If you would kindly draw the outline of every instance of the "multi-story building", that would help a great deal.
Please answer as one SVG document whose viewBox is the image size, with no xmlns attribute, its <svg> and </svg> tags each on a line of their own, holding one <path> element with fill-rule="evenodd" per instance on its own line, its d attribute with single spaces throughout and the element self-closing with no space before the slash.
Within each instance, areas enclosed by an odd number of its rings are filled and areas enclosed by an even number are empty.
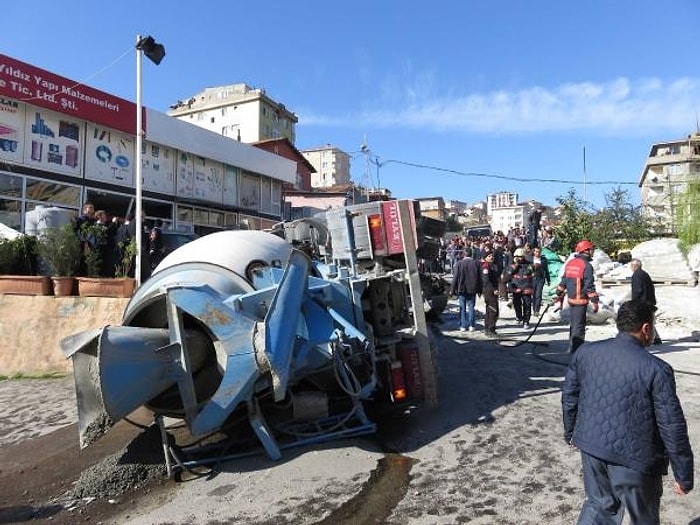
<svg viewBox="0 0 700 525">
<path fill-rule="evenodd" d="M 304 149 L 300 151 L 314 167 L 317 173 L 311 173 L 311 186 L 314 188 L 326 188 L 341 185 L 350 184 L 351 180 L 350 175 L 350 155 L 339 148 L 327 143 L 326 145 L 313 148 Z"/>
<path fill-rule="evenodd" d="M 509 192 L 504 191 L 493 194 L 488 194 L 487 199 L 486 212 L 487 216 L 493 216 L 493 209 L 515 207 L 518 203 L 518 194 L 514 192 Z"/>
<path fill-rule="evenodd" d="M 668 233 L 676 233 L 680 196 L 684 193 L 688 182 L 700 180 L 700 132 L 696 132 L 684 139 L 653 144 L 643 169 L 638 183 L 641 190 L 641 202 L 644 215 L 653 220 L 658 220 Z"/>
<path fill-rule="evenodd" d="M 418 201 L 420 209 L 422 215 L 435 219 L 442 220 L 446 220 L 445 200 L 441 197 L 426 197 L 415 199 Z"/>
<path fill-rule="evenodd" d="M 145 138 L 140 156 L 136 151 L 136 105 L 130 102 L 0 54 L 0 222 L 24 232 L 28 213 L 40 206 L 64 210 L 76 216 L 87 200 L 117 217 L 131 215 L 135 211 L 137 161 L 141 163 L 143 217 L 145 223 L 161 221 L 165 228 L 186 229 L 201 234 L 241 225 L 256 229 L 266 228 L 282 219 L 282 184 L 296 182 L 297 163 L 255 147 L 234 141 L 145 107 L 144 116 Z"/>
<path fill-rule="evenodd" d="M 518 194 L 514 192 L 500 192 L 495 194 L 489 194 L 487 197 L 487 215 L 490 219 L 489 222 L 494 232 L 501 231 L 505 233 L 511 228 L 516 227 L 523 227 L 527 218 L 527 204 L 518 203 Z"/>
<path fill-rule="evenodd" d="M 445 209 L 446 215 L 454 218 L 458 220 L 461 217 L 467 216 L 470 210 L 469 205 L 465 202 L 453 199 L 445 199 Z"/>
<path fill-rule="evenodd" d="M 251 143 L 269 139 L 286 138 L 295 145 L 295 128 L 298 118 L 281 103 L 275 101 L 267 96 L 264 89 L 253 88 L 243 83 L 208 88 L 185 101 L 177 101 L 166 114 L 224 136 L 247 143 Z"/>
<path fill-rule="evenodd" d="M 285 184 L 285 189 L 296 189 L 302 191 L 309 191 L 311 188 L 311 174 L 315 172 L 315 169 L 295 146 L 286 138 L 281 138 L 277 139 L 269 139 L 253 143 L 252 145 L 264 150 L 289 159 L 297 163 L 296 180 L 294 184 Z"/>
</svg>

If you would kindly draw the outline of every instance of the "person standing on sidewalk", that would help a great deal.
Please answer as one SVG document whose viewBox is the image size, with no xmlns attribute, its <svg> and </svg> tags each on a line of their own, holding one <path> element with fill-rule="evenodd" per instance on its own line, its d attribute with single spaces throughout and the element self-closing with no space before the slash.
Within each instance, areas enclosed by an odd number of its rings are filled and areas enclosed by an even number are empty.
<svg viewBox="0 0 700 525">
<path fill-rule="evenodd" d="M 689 493 L 694 487 L 694 459 L 688 435 L 687 423 L 677 395 L 673 369 L 669 364 L 644 349 L 652 343 L 654 336 L 654 307 L 644 300 L 634 300 L 622 303 L 617 314 L 617 337 L 583 344 L 571 358 L 561 397 L 565 442 L 580 450 L 586 498 L 579 515 L 577 525 L 621 524 L 626 510 L 633 525 L 659 525 L 660 502 L 663 490 L 661 477 L 668 472 L 669 460 L 674 476 L 674 492 L 680 495 Z"/>
<path fill-rule="evenodd" d="M 656 303 L 655 287 L 651 278 L 647 272 L 642 269 L 642 263 L 640 259 L 634 258 L 629 263 L 633 272 L 631 278 L 631 300 L 644 300 L 656 307 Z M 663 344 L 656 330 L 653 345 Z"/>
<path fill-rule="evenodd" d="M 562 278 L 557 288 L 555 302 L 563 303 L 564 294 L 567 295 L 570 312 L 569 352 L 573 354 L 585 340 L 588 302 L 592 304 L 593 312 L 597 313 L 599 305 L 599 297 L 595 288 L 594 277 L 594 270 L 590 262 L 595 247 L 589 240 L 581 240 L 576 244 L 574 257 L 565 264 Z"/>
<path fill-rule="evenodd" d="M 501 273 L 495 261 L 495 255 L 494 251 L 487 251 L 481 264 L 482 282 L 482 288 L 485 305 L 484 332 L 486 336 L 492 338 L 497 336 L 496 329 L 496 325 L 499 315 L 499 295 L 500 277 Z"/>
<path fill-rule="evenodd" d="M 460 331 L 475 331 L 475 303 L 477 294 L 481 295 L 482 289 L 482 282 L 479 262 L 468 255 L 457 261 L 454 267 L 452 280 L 450 290 L 450 296 L 457 296 L 459 301 Z"/>
</svg>

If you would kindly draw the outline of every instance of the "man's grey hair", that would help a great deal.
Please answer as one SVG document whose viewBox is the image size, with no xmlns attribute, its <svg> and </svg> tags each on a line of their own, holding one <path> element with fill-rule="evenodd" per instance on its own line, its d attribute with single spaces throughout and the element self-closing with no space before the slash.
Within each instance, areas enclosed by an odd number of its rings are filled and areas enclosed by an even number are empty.
<svg viewBox="0 0 700 525">
<path fill-rule="evenodd" d="M 630 263 L 633 267 L 641 269 L 643 265 L 641 260 L 637 258 L 634 258 L 630 260 Z"/>
</svg>

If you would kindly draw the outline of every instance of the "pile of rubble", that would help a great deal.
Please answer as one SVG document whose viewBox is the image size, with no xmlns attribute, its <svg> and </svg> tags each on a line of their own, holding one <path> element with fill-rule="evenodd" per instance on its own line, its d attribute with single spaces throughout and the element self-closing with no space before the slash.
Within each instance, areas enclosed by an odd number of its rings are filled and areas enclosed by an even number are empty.
<svg viewBox="0 0 700 525">
<path fill-rule="evenodd" d="M 643 268 L 655 282 L 678 284 L 696 284 L 700 268 L 700 244 L 692 247 L 687 257 L 680 251 L 679 239 L 655 239 L 641 243 L 631 250 L 631 257 L 638 259 L 642 262 Z M 632 273 L 629 265 L 614 262 L 602 251 L 596 250 L 592 263 L 596 272 L 596 278 L 602 281 L 618 281 L 630 279 Z"/>
</svg>

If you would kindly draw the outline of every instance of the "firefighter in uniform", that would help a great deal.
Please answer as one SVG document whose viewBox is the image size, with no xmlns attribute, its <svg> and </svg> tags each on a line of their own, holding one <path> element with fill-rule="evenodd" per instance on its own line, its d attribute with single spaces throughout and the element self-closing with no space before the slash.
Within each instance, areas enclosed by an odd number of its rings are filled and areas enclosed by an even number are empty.
<svg viewBox="0 0 700 525">
<path fill-rule="evenodd" d="M 532 266 L 525 258 L 525 252 L 523 248 L 517 248 L 513 254 L 513 263 L 509 265 L 506 271 L 506 279 L 509 289 L 512 293 L 513 305 L 518 323 L 528 330 L 532 311 L 533 280 L 534 272 Z"/>
<path fill-rule="evenodd" d="M 497 336 L 496 331 L 496 325 L 499 315 L 499 296 L 500 274 L 499 268 L 494 261 L 495 255 L 493 251 L 487 251 L 481 264 L 482 280 L 482 291 L 485 303 L 484 331 L 486 336 L 492 338 Z"/>
<path fill-rule="evenodd" d="M 599 297 L 595 288 L 593 267 L 590 262 L 595 247 L 589 240 L 581 240 L 576 244 L 574 257 L 568 261 L 564 267 L 562 278 L 557 288 L 555 302 L 563 303 L 563 298 L 566 293 L 570 312 L 569 352 L 573 354 L 585 339 L 587 308 L 589 301 L 595 314 L 598 310 L 599 304 Z"/>
</svg>

